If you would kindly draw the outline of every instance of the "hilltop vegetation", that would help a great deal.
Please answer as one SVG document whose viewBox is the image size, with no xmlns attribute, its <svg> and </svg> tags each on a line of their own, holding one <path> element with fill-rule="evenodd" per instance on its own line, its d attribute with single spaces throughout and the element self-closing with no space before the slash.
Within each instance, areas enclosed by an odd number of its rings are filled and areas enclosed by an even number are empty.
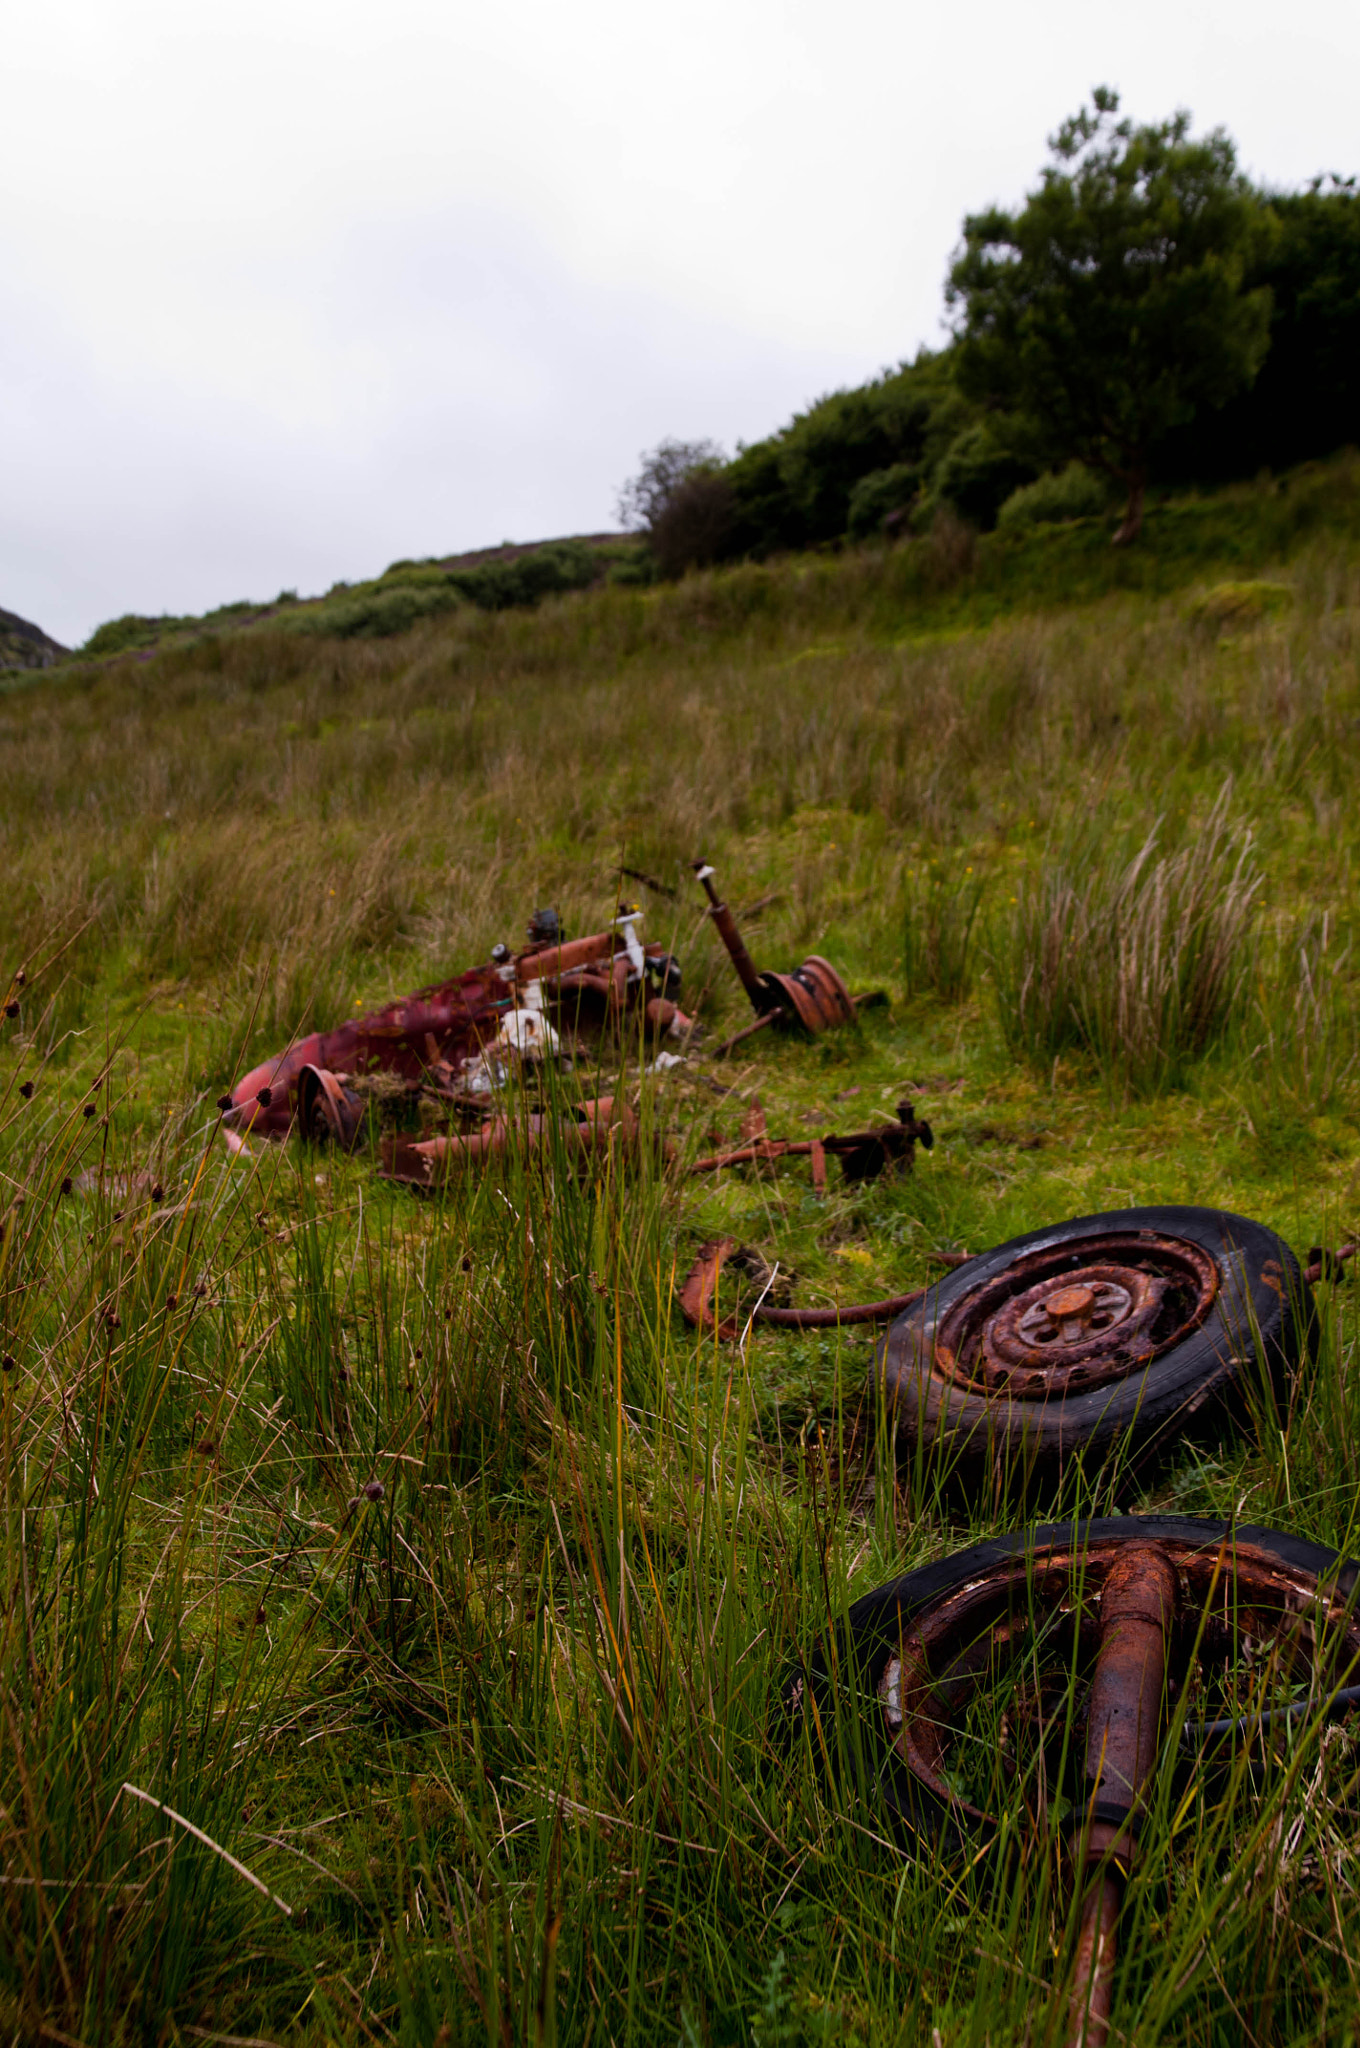
<svg viewBox="0 0 1360 2048">
<path fill-rule="evenodd" d="M 986 1492 L 893 1450 L 860 1335 L 756 1332 L 741 1349 L 696 1341 L 672 1301 L 696 1244 L 730 1231 L 777 1262 L 805 1303 L 873 1299 L 926 1281 L 935 1251 L 979 1248 L 1051 1219 L 1144 1200 L 1220 1203 L 1274 1225 L 1299 1249 L 1355 1235 L 1360 1114 L 1353 791 L 1360 768 L 1360 473 L 1345 459 L 1278 480 L 1154 502 L 1138 549 L 1114 552 L 1101 516 L 973 534 L 957 519 L 907 541 L 705 571 L 672 586 L 585 588 L 502 611 L 460 601 L 380 639 L 293 631 L 293 609 L 15 680 L 0 699 L 9 1000 L 0 1046 L 0 1505 L 7 1535 L 0 1640 L 0 2018 L 14 2039 L 372 2041 L 1020 2043 L 1064 2039 L 1070 1935 L 1056 1821 L 1000 1880 L 902 1854 L 849 1689 L 830 1708 L 831 1773 L 810 1739 L 787 1742 L 777 1704 L 788 1673 L 858 1592 L 1033 1512 L 1000 1473 Z M 911 1178 L 814 1195 L 797 1165 L 691 1182 L 653 1156 L 591 1177 L 506 1163 L 433 1204 L 375 1181 L 373 1156 L 225 1152 L 213 1102 L 243 1069 L 291 1036 L 482 958 L 548 901 L 578 933 L 612 914 L 624 864 L 679 889 L 647 893 L 651 933 L 671 938 L 711 1046 L 744 1012 L 684 863 L 711 858 L 763 965 L 819 951 L 892 1002 L 843 1034 L 644 1075 L 637 1046 L 561 1086 L 620 1086 L 684 1151 L 734 1137 L 757 1096 L 778 1133 L 862 1125 L 910 1093 L 938 1134 Z M 1300 1726 L 1287 1770 L 1191 1787 L 1148 1831 L 1121 1931 L 1116 2021 L 1133 2039 L 1198 2042 L 1343 2038 L 1360 1915 L 1346 1878 L 1357 1794 L 1353 1737 Z M 1323 1348 L 1286 1408 L 1148 1470 L 1066 1468 L 1042 1512 L 1162 1508 L 1271 1521 L 1355 1554 L 1360 1402 L 1352 1292 L 1322 1286 Z M 1159 967 L 1185 925 L 1212 933 L 1224 971 L 1197 1009 Z"/>
</svg>

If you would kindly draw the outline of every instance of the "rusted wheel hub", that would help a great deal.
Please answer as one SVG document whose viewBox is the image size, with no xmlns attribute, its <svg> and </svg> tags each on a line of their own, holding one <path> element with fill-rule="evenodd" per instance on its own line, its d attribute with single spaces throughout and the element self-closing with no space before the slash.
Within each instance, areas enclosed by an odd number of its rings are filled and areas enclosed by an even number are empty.
<svg viewBox="0 0 1360 2048">
<path fill-rule="evenodd" d="M 823 957 L 813 955 L 790 973 L 767 972 L 759 978 L 766 1002 L 797 1022 L 811 1037 L 854 1019 L 855 1012 L 852 998 L 837 970 Z"/>
<path fill-rule="evenodd" d="M 955 1302 L 941 1321 L 936 1338 L 936 1368 L 953 1383 L 987 1394 L 1003 1390 L 1018 1398 L 1041 1399 L 1080 1391 L 1125 1375 L 1182 1340 L 1207 1318 L 1219 1288 L 1215 1260 L 1191 1241 L 1141 1232 L 1060 1243 L 1029 1255 Z"/>
</svg>

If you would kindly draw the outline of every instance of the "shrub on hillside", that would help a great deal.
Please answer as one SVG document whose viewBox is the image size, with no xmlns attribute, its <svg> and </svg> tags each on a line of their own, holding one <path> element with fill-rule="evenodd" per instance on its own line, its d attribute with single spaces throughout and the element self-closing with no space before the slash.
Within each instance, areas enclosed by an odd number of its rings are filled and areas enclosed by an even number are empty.
<svg viewBox="0 0 1360 2048">
<path fill-rule="evenodd" d="M 1064 522 L 1080 518 L 1098 516 L 1108 508 L 1111 493 L 1106 481 L 1078 461 L 1072 461 L 1063 470 L 1050 472 L 1014 490 L 1002 505 L 997 515 L 997 526 L 1003 529 Z"/>
<path fill-rule="evenodd" d="M 922 351 L 916 359 L 858 389 L 833 393 L 814 404 L 775 435 L 741 450 L 725 472 L 734 493 L 733 519 L 726 552 L 759 556 L 841 538 L 849 528 L 851 499 L 864 480 L 903 465 L 916 465 L 926 476 L 949 443 L 976 415 L 955 389 L 949 357 Z"/>
<path fill-rule="evenodd" d="M 491 611 L 534 606 L 547 596 L 583 589 L 603 579 L 609 562 L 603 551 L 577 541 L 553 542 L 513 559 L 488 562 L 469 569 L 448 572 L 447 581 L 452 588 L 481 609 Z"/>
<path fill-rule="evenodd" d="M 852 538 L 865 539 L 884 531 L 891 520 L 894 525 L 902 523 L 921 494 L 924 472 L 919 463 L 898 463 L 863 477 L 851 492 L 848 509 L 848 530 Z"/>
<path fill-rule="evenodd" d="M 684 442 L 667 438 L 642 456 L 638 473 L 620 489 L 617 508 L 622 525 L 643 537 L 658 570 L 664 577 L 676 578 L 689 569 L 708 565 L 722 557 L 733 522 L 734 494 L 725 472 L 723 451 L 714 441 Z"/>
<path fill-rule="evenodd" d="M 103 624 L 94 631 L 80 650 L 82 654 L 95 657 L 106 657 L 133 650 L 154 645 L 163 634 L 181 622 L 168 614 L 157 617 L 128 614 Z"/>
<path fill-rule="evenodd" d="M 438 616 L 458 607 L 464 600 L 448 579 L 442 576 L 438 587 L 419 588 L 401 584 L 384 588 L 376 585 L 356 588 L 343 596 L 327 599 L 319 604 L 300 607 L 289 616 L 288 629 L 310 635 L 344 638 L 386 638 L 406 631 L 423 619 Z"/>
<path fill-rule="evenodd" d="M 979 421 L 967 427 L 945 451 L 934 473 L 934 487 L 938 496 L 953 506 L 959 515 L 984 532 L 994 527 L 1001 507 L 1016 490 L 1035 478 L 1035 467 L 1005 441 L 992 421 Z"/>
</svg>

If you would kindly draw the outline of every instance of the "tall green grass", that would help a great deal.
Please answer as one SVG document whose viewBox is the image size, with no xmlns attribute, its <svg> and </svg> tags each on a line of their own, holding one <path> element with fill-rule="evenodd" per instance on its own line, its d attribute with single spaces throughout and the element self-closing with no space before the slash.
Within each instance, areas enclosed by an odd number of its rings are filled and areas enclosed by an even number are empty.
<svg viewBox="0 0 1360 2048">
<path fill-rule="evenodd" d="M 1174 590 L 1060 603 L 1082 535 L 1056 542 L 1043 607 L 987 623 L 989 556 L 949 591 L 890 557 L 788 564 L 548 601 L 534 617 L 456 612 L 396 640 L 326 644 L 258 629 L 56 678 L 0 698 L 0 844 L 7 889 L 0 1069 L 0 1512 L 0 2015 L 11 2039 L 324 2041 L 1055 2042 L 1065 2037 L 1072 1922 L 1059 1816 L 1017 1840 L 1014 1866 L 947 1869 L 894 1832 L 878 1779 L 873 1714 L 842 1672 L 819 1723 L 789 1724 L 783 1692 L 868 1586 L 1026 1518 L 1158 1505 L 1270 1521 L 1354 1551 L 1360 1451 L 1352 1296 L 1325 1288 L 1322 1353 L 1289 1396 L 1158 1466 L 971 1473 L 897 1441 L 873 1391 L 870 1343 L 849 1331 L 698 1341 L 672 1307 L 696 1244 L 722 1232 L 759 1245 L 801 1302 L 866 1299 L 925 1282 L 934 1250 L 978 1249 L 1054 1217 L 1135 1200 L 1208 1200 L 1263 1216 L 1303 1247 L 1353 1234 L 1356 1204 L 1350 876 L 1360 575 L 1343 523 L 1309 537 L 1279 524 L 1240 564 L 1292 587 L 1290 607 L 1215 638 Z M 621 862 L 670 882 L 700 852 L 714 860 L 762 967 L 827 952 L 855 988 L 888 985 L 892 1006 L 811 1044 L 757 1039 L 732 1060 L 646 1073 L 652 1049 L 618 1044 L 541 1086 L 586 1094 L 616 1084 L 681 1155 L 733 1140 L 756 1094 L 781 1136 L 868 1124 L 910 1092 L 937 1131 L 911 1176 L 817 1196 L 799 1159 L 689 1183 L 648 1144 L 634 1159 L 515 1155 L 429 1199 L 378 1182 L 374 1157 L 222 1148 L 213 1102 L 245 1065 L 304 1029 L 481 958 L 547 901 L 580 933 L 613 913 Z M 1165 1779 L 1126 1911 L 1116 2019 L 1135 2040 L 1344 2038 L 1358 1925 L 1347 1873 L 1355 1791 L 1351 1736 L 1305 1728 L 1266 1781 Z M 648 889 L 649 933 L 675 945 L 711 1044 L 746 1014 L 701 902 Z M 979 1753 L 999 1753 L 1001 1700 L 974 1718 Z M 1289 512 L 1264 496 L 1237 531 Z"/>
<path fill-rule="evenodd" d="M 1263 879 L 1247 832 L 1231 820 L 1226 789 L 1178 849 L 1159 854 L 1157 826 L 1131 856 L 1093 820 L 1083 821 L 1071 841 L 1021 884 L 1014 908 L 997 933 L 992 959 L 1001 1027 L 1011 1049 L 1043 1063 L 1073 1051 L 1088 1054 L 1111 1085 L 1142 1095 L 1182 1082 L 1191 1066 L 1225 1037 L 1241 1011 L 1252 967 L 1253 907 Z"/>
</svg>

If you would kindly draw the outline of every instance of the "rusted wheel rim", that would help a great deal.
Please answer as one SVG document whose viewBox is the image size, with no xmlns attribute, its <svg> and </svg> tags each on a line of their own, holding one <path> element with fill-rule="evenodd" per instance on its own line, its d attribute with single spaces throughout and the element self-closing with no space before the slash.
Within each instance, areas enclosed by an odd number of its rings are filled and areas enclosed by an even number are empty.
<svg viewBox="0 0 1360 2048">
<path fill-rule="evenodd" d="M 1026 1400 L 1060 1398 L 1121 1378 L 1178 1344 L 1206 1320 L 1218 1294 L 1219 1272 L 1212 1255 L 1188 1240 L 1142 1231 L 1058 1242 L 1029 1254 L 952 1303 L 935 1330 L 935 1366 L 943 1378 L 988 1397 L 1000 1393 Z"/>
<path fill-rule="evenodd" d="M 963 1724 L 983 1688 L 1010 1688 L 995 1738 L 974 1743 L 974 1753 L 1017 1772 L 1033 1759 L 1028 1788 L 1041 1808 L 1058 1788 L 1041 1762 L 1057 1748 L 1079 1755 L 1084 1681 L 1099 1641 L 1102 1594 L 1113 1569 L 1126 1567 L 1134 1545 L 1115 1539 L 1006 1558 L 915 1614 L 882 1672 L 877 1691 L 888 1740 L 913 1779 L 973 1828 L 992 1829 L 996 1820 L 961 1789 L 969 1752 Z M 1332 1689 L 1360 1678 L 1360 1617 L 1336 1592 L 1269 1551 L 1228 1539 L 1221 1543 L 1147 1542 L 1137 1548 L 1176 1576 L 1178 1615 L 1172 1629 L 1163 1724 L 1183 1698 L 1189 1712 L 1228 1701 L 1252 1718 L 1286 1693 L 1323 1703 Z"/>
</svg>

